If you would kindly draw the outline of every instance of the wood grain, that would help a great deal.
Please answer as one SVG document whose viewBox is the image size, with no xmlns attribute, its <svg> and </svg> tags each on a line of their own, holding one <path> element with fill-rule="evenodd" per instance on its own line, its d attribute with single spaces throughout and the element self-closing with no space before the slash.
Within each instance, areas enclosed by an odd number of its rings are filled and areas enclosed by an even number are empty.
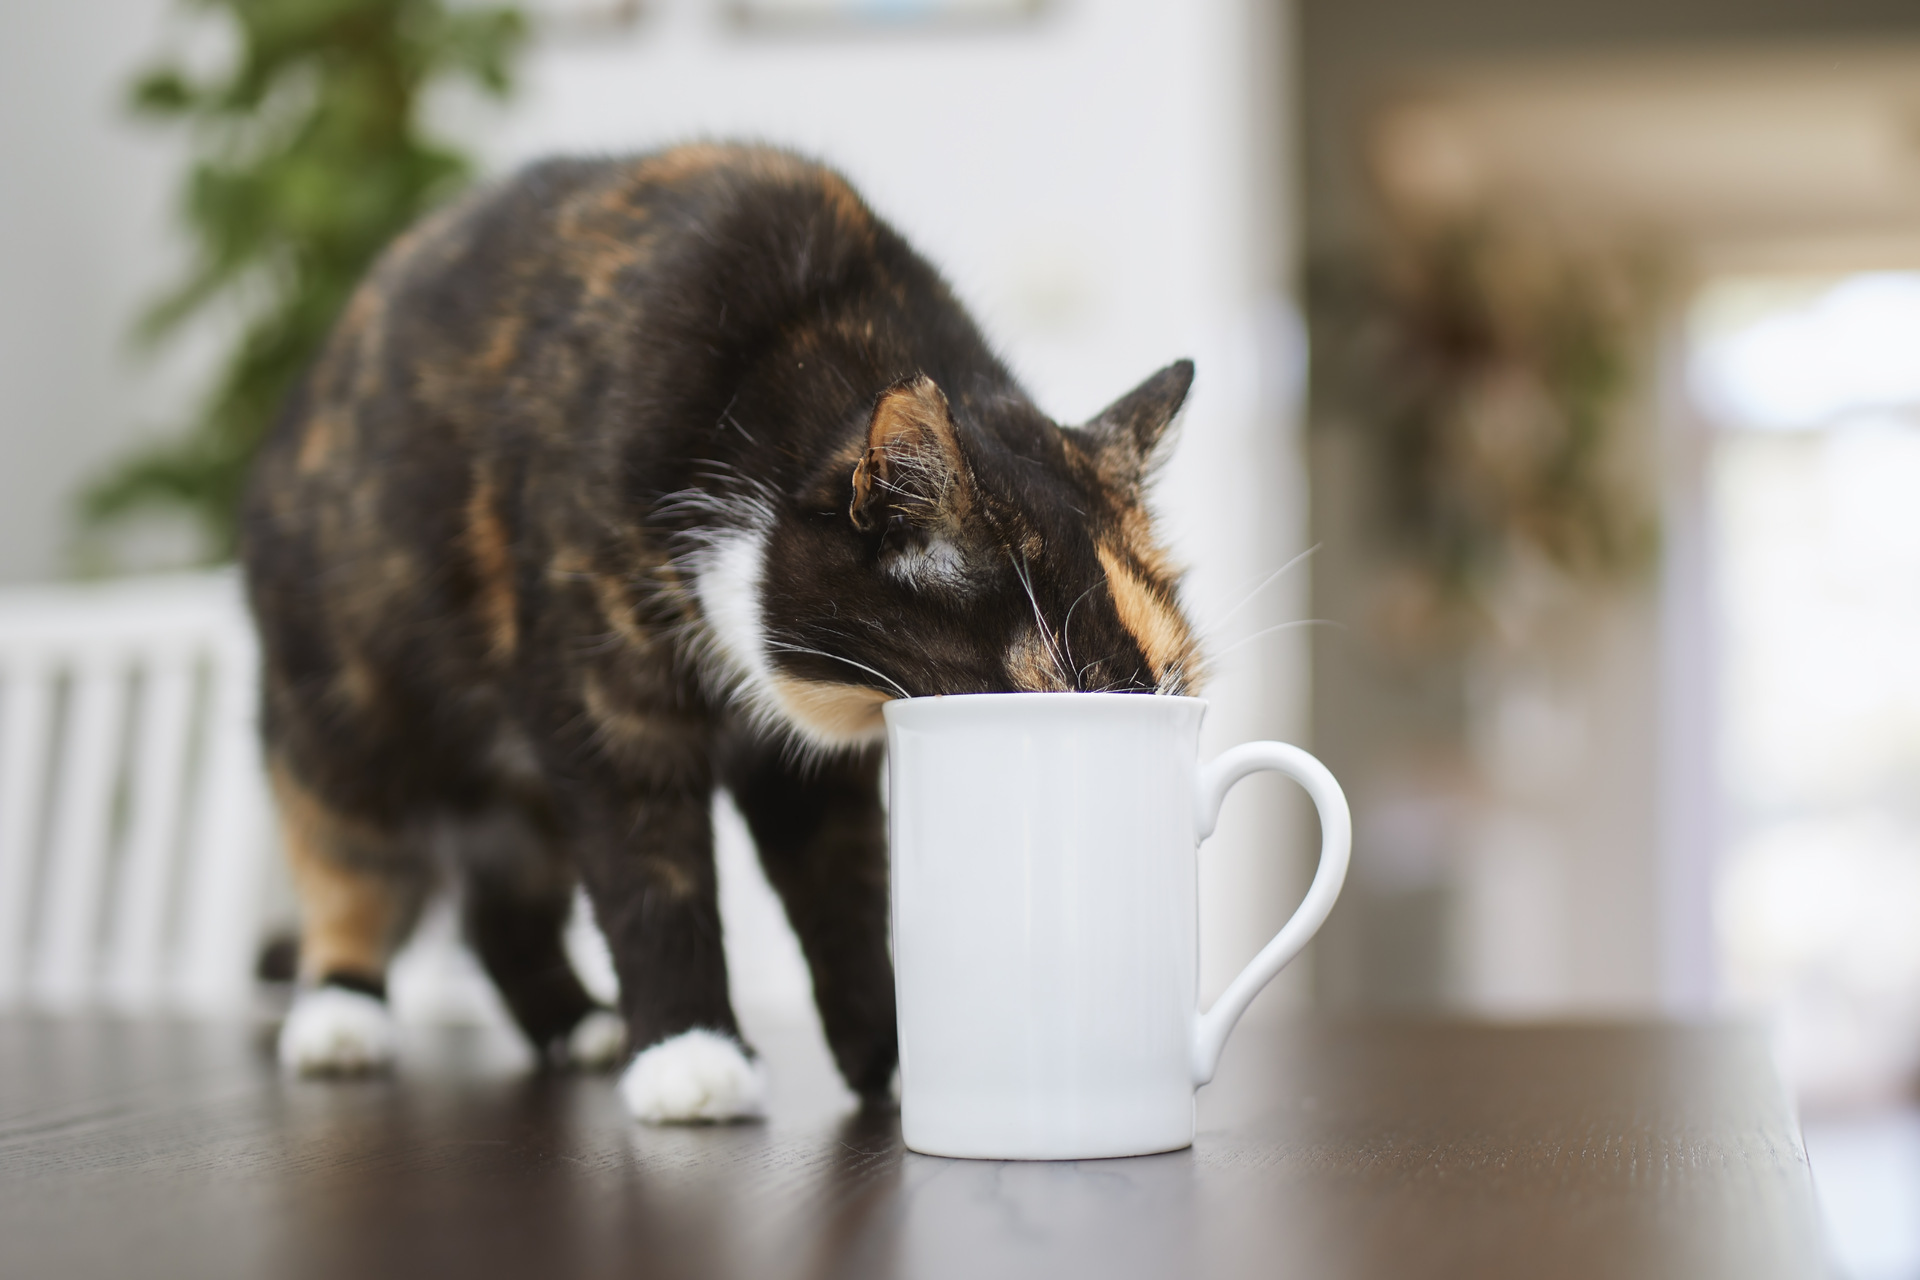
<svg viewBox="0 0 1920 1280">
<path fill-rule="evenodd" d="M 777 1095 L 767 1124 L 649 1131 L 624 1119 L 609 1079 L 528 1073 L 469 1033 L 413 1041 L 395 1078 L 342 1083 L 294 1082 L 277 1075 L 258 1032 L 211 1026 L 18 1017 L 0 1020 L 0 1275 L 26 1276 L 350 1276 L 945 1277 L 1004 1276 L 1781 1277 L 1825 1274 L 1805 1154 L 1761 1039 L 1742 1028 L 1621 1025 L 1312 1024 L 1243 1028 L 1200 1104 L 1201 1136 L 1191 1151 L 1132 1160 L 1020 1165 L 951 1161 L 902 1152 L 895 1117 L 850 1111 L 824 1080 Z M 762 1036 L 774 1071 L 806 1051 Z"/>
</svg>

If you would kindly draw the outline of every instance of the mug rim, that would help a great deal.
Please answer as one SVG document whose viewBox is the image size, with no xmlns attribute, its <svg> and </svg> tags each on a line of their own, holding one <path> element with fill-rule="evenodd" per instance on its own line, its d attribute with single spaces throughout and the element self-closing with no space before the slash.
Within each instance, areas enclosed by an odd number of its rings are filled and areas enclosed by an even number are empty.
<svg viewBox="0 0 1920 1280">
<path fill-rule="evenodd" d="M 919 713 L 942 705 L 957 711 L 963 706 L 976 707 L 986 703 L 1032 705 L 1043 704 L 1084 707 L 1095 704 L 1114 706 L 1137 704 L 1143 711 L 1156 708 L 1164 711 L 1179 707 L 1194 707 L 1204 712 L 1209 705 L 1206 699 L 1192 696 L 1110 691 L 1021 691 L 1011 692 L 944 694 L 889 699 L 879 707 L 885 720 L 890 722 L 896 714 Z"/>
<path fill-rule="evenodd" d="M 977 700 L 1070 700 L 1081 702 L 1092 700 L 1159 703 L 1204 703 L 1206 699 L 1195 696 L 1137 692 L 1105 691 L 1066 691 L 1052 690 L 922 695 L 890 698 L 884 705 L 918 705 L 958 699 Z"/>
</svg>

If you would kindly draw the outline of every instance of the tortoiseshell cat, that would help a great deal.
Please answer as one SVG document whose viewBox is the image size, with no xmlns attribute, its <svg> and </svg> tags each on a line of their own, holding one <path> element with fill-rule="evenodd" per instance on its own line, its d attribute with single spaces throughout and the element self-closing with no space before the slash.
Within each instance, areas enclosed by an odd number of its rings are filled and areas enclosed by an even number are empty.
<svg viewBox="0 0 1920 1280">
<path fill-rule="evenodd" d="M 632 1043 L 622 1096 L 643 1120 L 727 1119 L 757 1113 L 763 1082 L 729 1005 L 708 814 L 716 786 L 738 802 L 809 961 L 827 1038 L 846 1082 L 867 1099 L 886 1094 L 897 1058 L 880 767 L 883 702 L 891 697 L 1024 690 L 1186 691 L 1195 680 L 1195 645 L 1140 497 L 1144 474 L 1193 377 L 1187 361 L 1164 368 L 1084 427 L 1063 430 L 1034 407 L 934 271 L 833 172 L 778 150 L 705 144 L 633 159 L 544 162 L 429 219 L 394 245 L 361 288 L 259 457 L 245 505 L 244 557 L 265 652 L 265 736 L 302 906 L 301 993 L 282 1033 L 281 1059 L 300 1071 L 357 1070 L 392 1056 L 384 974 L 442 863 L 461 872 L 468 934 L 521 1028 L 547 1055 L 610 1062 Z M 561 938 L 576 875 L 582 876 L 620 977 L 620 1017 L 596 1008 L 565 960 Z"/>
</svg>

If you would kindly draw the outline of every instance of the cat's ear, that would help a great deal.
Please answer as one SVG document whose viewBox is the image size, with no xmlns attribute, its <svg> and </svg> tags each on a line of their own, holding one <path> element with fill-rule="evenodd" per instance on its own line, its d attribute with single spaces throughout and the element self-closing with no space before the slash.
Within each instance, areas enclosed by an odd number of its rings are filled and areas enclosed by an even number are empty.
<svg viewBox="0 0 1920 1280">
<path fill-rule="evenodd" d="M 1123 483 L 1139 484 L 1153 468 L 1156 448 L 1183 406 L 1194 377 L 1194 363 L 1184 358 L 1161 369 L 1105 409 L 1083 428 L 1114 475 Z"/>
<path fill-rule="evenodd" d="M 880 526 L 890 511 L 902 513 L 919 525 L 963 516 L 972 491 L 947 400 L 938 386 L 923 374 L 895 383 L 878 397 L 869 422 L 866 448 L 854 469 L 849 513 L 855 526 L 864 531 Z"/>
</svg>

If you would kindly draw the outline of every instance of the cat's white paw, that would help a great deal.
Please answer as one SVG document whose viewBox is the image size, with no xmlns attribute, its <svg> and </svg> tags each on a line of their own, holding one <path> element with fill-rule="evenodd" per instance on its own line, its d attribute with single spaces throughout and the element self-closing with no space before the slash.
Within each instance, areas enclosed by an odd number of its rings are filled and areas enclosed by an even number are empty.
<svg viewBox="0 0 1920 1280">
<path fill-rule="evenodd" d="M 393 1062 L 396 1046 L 395 1024 L 385 1002 L 365 994 L 329 985 L 300 992 L 283 1023 L 278 1043 L 278 1057 L 283 1068 L 304 1075 L 361 1073 L 383 1068 Z"/>
<path fill-rule="evenodd" d="M 652 1046 L 637 1056 L 622 1077 L 618 1088 L 630 1113 L 643 1122 L 654 1124 L 727 1121 L 756 1118 L 763 1114 L 766 1086 L 764 1072 L 731 1036 L 696 1028 Z"/>
<path fill-rule="evenodd" d="M 586 1070 L 605 1070 L 617 1065 L 627 1048 L 627 1028 L 622 1016 L 607 1010 L 596 1009 L 583 1018 L 568 1036 L 566 1047 L 567 1060 L 570 1065 Z"/>
</svg>

